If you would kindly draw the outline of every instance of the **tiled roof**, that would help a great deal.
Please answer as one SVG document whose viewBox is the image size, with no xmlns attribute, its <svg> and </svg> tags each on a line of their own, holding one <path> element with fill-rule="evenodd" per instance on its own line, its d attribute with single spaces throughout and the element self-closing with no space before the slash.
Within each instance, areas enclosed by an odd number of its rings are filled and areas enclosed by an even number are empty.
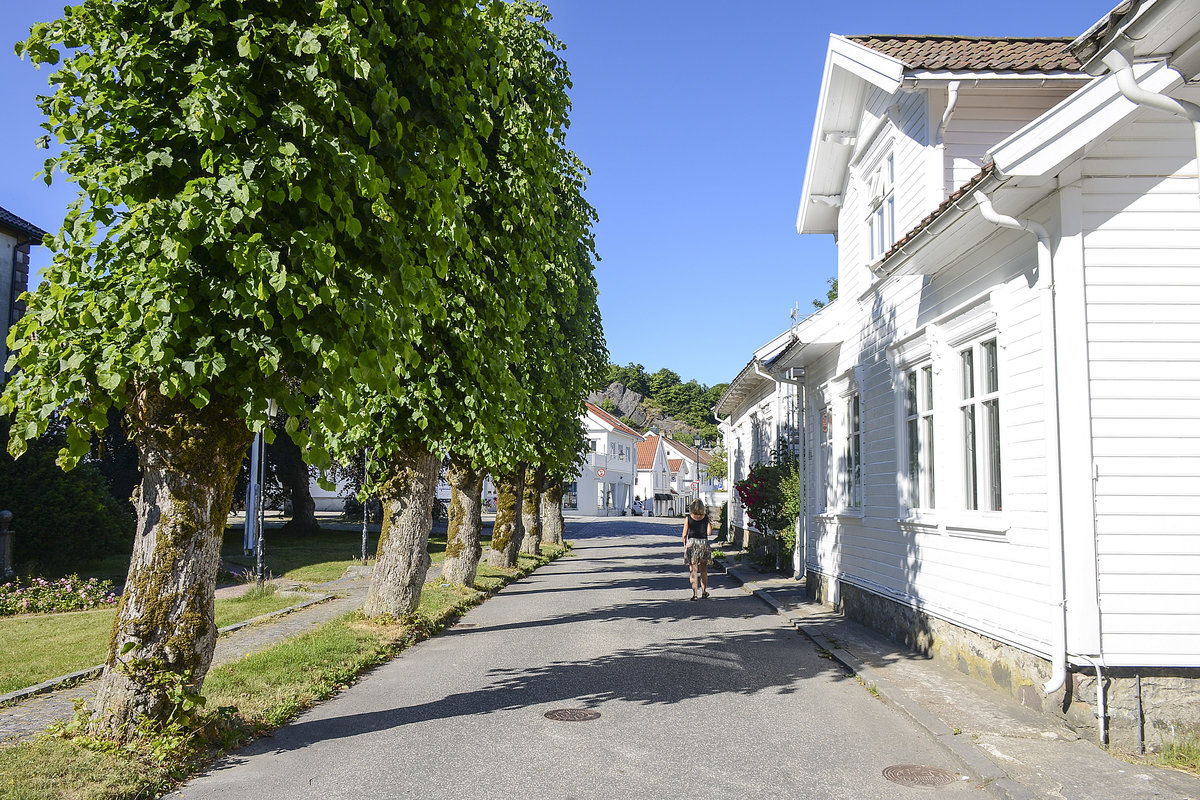
<svg viewBox="0 0 1200 800">
<path fill-rule="evenodd" d="M 993 173 L 995 168 L 994 163 L 988 162 L 980 171 L 949 196 L 932 212 L 926 216 L 911 230 L 895 242 L 883 256 L 884 262 L 897 252 L 906 244 L 911 241 L 943 213 L 962 197 L 977 187 L 986 178 Z"/>
<path fill-rule="evenodd" d="M 648 470 L 653 468 L 655 457 L 659 444 L 659 437 L 652 434 L 647 434 L 644 440 L 638 443 L 637 458 L 637 469 L 642 470 Z"/>
<path fill-rule="evenodd" d="M 668 459 L 669 470 L 673 473 L 677 473 L 680 469 L 683 463 L 683 459 Z"/>
<path fill-rule="evenodd" d="M 639 433 L 623 423 L 617 418 L 590 402 L 586 402 L 587 409 L 602 420 L 615 428 L 615 429 L 633 436 L 640 442 L 643 437 Z"/>
<path fill-rule="evenodd" d="M 46 235 L 45 231 L 1 207 L 0 208 L 0 225 L 13 229 L 30 237 L 35 237 L 39 240 Z"/>
<path fill-rule="evenodd" d="M 932 35 L 906 36 L 867 35 L 845 37 L 850 40 L 902 61 L 911 69 L 965 71 L 1080 71 L 1082 66 L 1066 46 L 1073 40 L 1068 38 L 971 37 Z"/>
</svg>

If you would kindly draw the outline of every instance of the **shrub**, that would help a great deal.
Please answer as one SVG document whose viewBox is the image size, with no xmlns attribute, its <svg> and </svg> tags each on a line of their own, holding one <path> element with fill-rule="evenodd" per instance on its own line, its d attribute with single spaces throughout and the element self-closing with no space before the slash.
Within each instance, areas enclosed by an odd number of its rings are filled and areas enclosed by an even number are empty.
<svg viewBox="0 0 1200 800">
<path fill-rule="evenodd" d="M 101 581 L 94 578 L 82 581 L 77 574 L 54 581 L 48 581 L 42 578 L 34 578 L 24 581 L 20 578 L 10 583 L 0 584 L 0 617 L 18 614 L 75 611 L 116 605 L 118 599 L 111 581 Z"/>
<path fill-rule="evenodd" d="M 63 575 L 94 561 L 116 553 L 129 552 L 134 530 L 134 518 L 110 495 L 103 477 L 93 464 L 83 463 L 66 474 L 55 464 L 58 452 L 65 442 L 62 425 L 53 425 L 18 461 L 6 453 L 0 454 L 0 507 L 13 512 L 13 559 L 17 569 L 27 574 Z M 0 421 L 0 436 L 7 442 L 10 420 L 3 417 Z"/>
<path fill-rule="evenodd" d="M 781 557 L 789 558 L 795 546 L 795 522 L 801 512 L 801 498 L 798 462 L 787 458 L 776 458 L 769 464 L 755 464 L 746 478 L 734 484 L 734 488 L 748 516 L 759 530 L 768 533 L 773 533 L 778 537 L 781 549 Z"/>
</svg>

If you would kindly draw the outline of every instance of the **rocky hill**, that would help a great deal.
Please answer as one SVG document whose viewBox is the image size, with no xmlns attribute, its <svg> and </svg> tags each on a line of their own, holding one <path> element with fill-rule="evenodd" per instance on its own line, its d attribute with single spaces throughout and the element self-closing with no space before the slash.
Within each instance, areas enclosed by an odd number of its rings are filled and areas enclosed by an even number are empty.
<svg viewBox="0 0 1200 800">
<path fill-rule="evenodd" d="M 628 388 L 620 382 L 612 382 L 601 392 L 590 394 L 588 400 L 624 420 L 640 433 L 644 432 L 653 426 L 669 437 L 685 442 L 691 442 L 696 432 L 696 428 L 688 423 L 668 417 L 658 408 L 648 403 L 645 396 Z"/>
</svg>

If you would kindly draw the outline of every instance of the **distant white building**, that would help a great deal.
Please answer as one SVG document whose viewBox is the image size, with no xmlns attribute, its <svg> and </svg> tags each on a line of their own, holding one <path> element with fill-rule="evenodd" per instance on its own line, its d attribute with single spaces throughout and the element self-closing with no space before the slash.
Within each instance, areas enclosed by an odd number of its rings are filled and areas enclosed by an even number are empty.
<svg viewBox="0 0 1200 800">
<path fill-rule="evenodd" d="M 30 248 L 41 244 L 46 232 L 5 209 L 0 208 L 0 255 L 0 288 L 3 292 L 0 301 L 0 333 L 4 334 L 0 339 L 0 367 L 7 363 L 9 352 L 7 346 L 7 331 L 25 312 L 25 303 L 19 298 L 28 288 Z"/>
<path fill-rule="evenodd" d="M 638 444 L 637 476 L 635 487 L 635 500 L 640 500 L 648 515 L 659 516 L 668 515 L 674 506 L 671 477 L 662 437 L 653 432 L 647 432 Z"/>
<path fill-rule="evenodd" d="M 563 500 L 563 513 L 567 515 L 600 516 L 619 516 L 632 510 L 637 473 L 637 447 L 643 436 L 600 407 L 589 402 L 582 420 L 588 442 L 584 464 L 575 480 L 567 484 Z"/>
<path fill-rule="evenodd" d="M 1065 715 L 1075 725 L 1108 727 L 1112 741 L 1130 744 L 1139 726 L 1153 738 L 1200 725 L 1200 282 L 1200 196 L 1196 132 L 1200 99 L 1200 14 L 1193 0 L 1129 0 L 1076 40 L 926 36 L 831 36 L 804 180 L 797 230 L 837 236 L 839 299 L 757 351 L 718 403 L 733 481 L 782 444 L 798 447 L 804 471 L 805 503 L 797 565 L 816 596 L 930 654 L 948 659 L 1034 708 Z M 1135 688 L 1150 681 L 1157 701 L 1134 705 Z M 739 508 L 730 514 L 741 535 L 753 535 Z"/>
</svg>

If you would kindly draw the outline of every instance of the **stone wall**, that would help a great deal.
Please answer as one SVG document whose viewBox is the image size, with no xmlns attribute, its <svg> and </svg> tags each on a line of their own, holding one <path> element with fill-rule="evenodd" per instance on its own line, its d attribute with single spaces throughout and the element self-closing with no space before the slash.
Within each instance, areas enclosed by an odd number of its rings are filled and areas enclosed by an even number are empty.
<svg viewBox="0 0 1200 800">
<path fill-rule="evenodd" d="M 1091 741 L 1099 739 L 1095 670 L 1088 668 L 1071 668 L 1064 688 L 1047 696 L 1042 687 L 1052 674 L 1050 661 L 937 618 L 893 600 L 809 570 L 806 579 L 809 595 L 819 602 L 835 607 L 850 619 L 867 626 L 925 656 L 936 659 L 1038 711 L 1058 717 Z M 1156 750 L 1166 743 L 1200 734 L 1200 668 L 1154 669 L 1102 668 L 1108 743 L 1117 750 L 1135 753 L 1141 740 L 1147 749 Z"/>
</svg>

